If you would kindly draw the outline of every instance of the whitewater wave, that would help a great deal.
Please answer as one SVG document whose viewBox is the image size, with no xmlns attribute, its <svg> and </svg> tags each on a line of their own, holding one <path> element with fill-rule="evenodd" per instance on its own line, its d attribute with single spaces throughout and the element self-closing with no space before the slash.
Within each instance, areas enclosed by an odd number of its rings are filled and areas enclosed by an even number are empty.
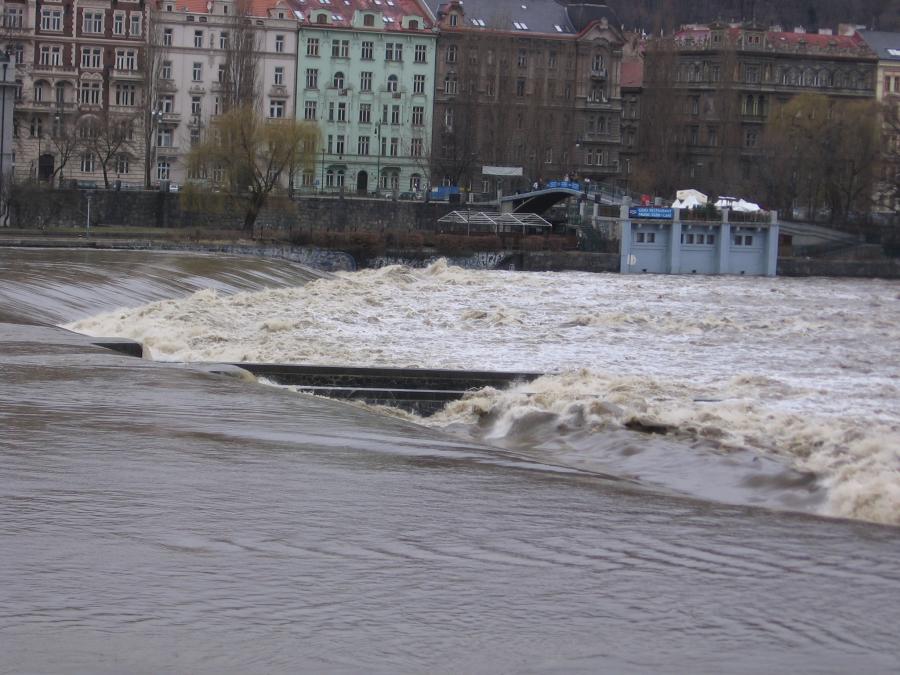
<svg viewBox="0 0 900 675">
<path fill-rule="evenodd" d="M 269 362 L 347 365 L 543 371 L 551 375 L 509 391 L 482 391 L 453 404 L 426 423 L 573 466 L 613 472 L 715 499 L 780 505 L 900 525 L 900 323 L 895 321 L 900 302 L 896 281 L 552 274 L 462 270 L 439 261 L 423 271 L 397 266 L 337 275 L 298 287 L 225 295 L 212 290 L 86 319 L 68 327 L 91 335 L 120 336 L 141 341 L 155 360 Z"/>
</svg>

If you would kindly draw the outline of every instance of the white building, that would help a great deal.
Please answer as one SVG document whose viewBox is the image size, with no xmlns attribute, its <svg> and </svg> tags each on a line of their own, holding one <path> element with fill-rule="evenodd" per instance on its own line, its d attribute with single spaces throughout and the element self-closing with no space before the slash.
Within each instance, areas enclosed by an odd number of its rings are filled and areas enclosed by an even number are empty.
<svg viewBox="0 0 900 675">
<path fill-rule="evenodd" d="M 237 3 L 232 0 L 161 0 L 157 21 L 162 32 L 163 50 L 162 76 L 155 108 L 158 114 L 155 155 L 152 171 L 154 181 L 169 180 L 180 183 L 186 180 L 185 158 L 191 147 L 201 139 L 212 118 L 222 112 L 222 79 L 230 28 L 233 23 Z M 257 0 L 249 4 L 253 25 L 258 31 L 259 56 L 258 75 L 258 106 L 261 114 L 269 118 L 293 118 L 295 114 L 294 92 L 297 58 L 297 20 L 291 8 L 282 0 Z"/>
</svg>

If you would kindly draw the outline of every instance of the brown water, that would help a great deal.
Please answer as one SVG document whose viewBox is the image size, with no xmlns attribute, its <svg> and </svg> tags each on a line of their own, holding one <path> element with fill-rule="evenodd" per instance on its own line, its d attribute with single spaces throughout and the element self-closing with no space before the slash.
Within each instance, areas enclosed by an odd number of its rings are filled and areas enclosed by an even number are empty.
<svg viewBox="0 0 900 675">
<path fill-rule="evenodd" d="M 87 339 L 48 327 L 0 324 L 0 672 L 599 672 L 896 672 L 900 664 L 896 633 L 900 612 L 900 529 L 693 500 L 622 482 L 544 467 L 491 448 L 346 406 L 177 365 L 127 359 L 90 346 Z M 290 265 L 253 260 L 168 255 L 0 251 L 0 316 L 56 323 L 216 285 L 224 292 L 306 282 L 312 276 Z"/>
</svg>

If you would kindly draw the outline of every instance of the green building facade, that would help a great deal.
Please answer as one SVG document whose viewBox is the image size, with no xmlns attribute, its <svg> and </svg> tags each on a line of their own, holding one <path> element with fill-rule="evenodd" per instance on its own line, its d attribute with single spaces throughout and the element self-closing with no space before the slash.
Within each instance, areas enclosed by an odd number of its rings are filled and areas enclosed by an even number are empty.
<svg viewBox="0 0 900 675">
<path fill-rule="evenodd" d="M 321 131 L 321 144 L 314 168 L 303 171 L 300 189 L 354 194 L 422 192 L 428 189 L 435 66 L 436 33 L 426 11 L 416 0 L 395 0 L 377 4 L 356 2 L 319 5 L 302 14 L 299 31 L 296 109 L 297 119 L 317 122 Z"/>
</svg>

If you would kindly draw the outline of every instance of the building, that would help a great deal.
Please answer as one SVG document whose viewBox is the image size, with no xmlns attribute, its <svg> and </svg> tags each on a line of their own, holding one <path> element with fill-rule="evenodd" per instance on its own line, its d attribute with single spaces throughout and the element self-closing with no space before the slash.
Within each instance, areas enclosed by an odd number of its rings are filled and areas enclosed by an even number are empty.
<svg viewBox="0 0 900 675">
<path fill-rule="evenodd" d="M 295 114 L 294 88 L 296 80 L 298 19 L 292 6 L 284 0 L 161 0 L 155 16 L 155 30 L 151 36 L 156 52 L 158 77 L 151 106 L 150 124 L 154 157 L 150 168 L 152 181 L 167 180 L 178 182 L 204 177 L 187 175 L 185 158 L 191 147 L 203 138 L 213 119 L 224 111 L 227 104 L 251 101 L 262 116 L 272 119 L 293 118 Z M 253 55 L 249 60 L 255 77 L 240 92 L 229 86 L 232 64 L 245 57 L 240 53 L 245 46 Z"/>
<path fill-rule="evenodd" d="M 583 2 L 500 0 L 427 0 L 441 32 L 438 41 L 435 104 L 435 131 L 431 151 L 431 172 L 434 181 L 492 195 L 495 180 L 481 172 L 484 166 L 521 167 L 523 176 L 517 183 L 503 185 L 508 189 L 524 187 L 535 181 L 568 178 L 611 183 L 619 174 L 620 125 L 621 113 L 620 76 L 621 51 L 624 40 L 613 12 L 603 4 L 592 0 Z"/>
<path fill-rule="evenodd" d="M 13 58 L 16 69 L 16 101 L 14 121 L 15 175 L 20 181 L 29 179 L 62 183 L 64 179 L 74 179 L 90 185 L 118 180 L 142 182 L 145 148 L 140 139 L 141 106 L 146 106 L 142 60 L 148 13 L 143 2 L 132 0 L 64 0 L 48 2 L 6 0 L 3 11 L 3 47 Z"/>
<path fill-rule="evenodd" d="M 882 146 L 884 151 L 875 192 L 876 211 L 894 213 L 900 208 L 900 33 L 873 31 L 860 31 L 860 35 L 878 59 L 875 94 L 877 101 L 885 105 L 883 133 L 884 137 Z"/>
<path fill-rule="evenodd" d="M 638 158 L 641 109 L 641 98 L 643 87 L 644 53 L 644 39 L 635 33 L 626 36 L 622 57 L 620 87 L 622 102 L 620 165 L 620 179 L 621 187 L 627 190 L 632 187 L 631 180 Z"/>
<path fill-rule="evenodd" d="M 689 214 L 679 209 L 648 207 L 631 207 L 626 204 L 622 209 L 618 225 L 620 233 L 620 273 L 703 274 L 726 274 L 756 276 L 774 276 L 776 272 L 779 234 L 776 212 L 750 214 L 722 212 L 719 219 L 682 221 L 682 213 Z"/>
<path fill-rule="evenodd" d="M 8 189 L 10 185 L 14 154 L 13 131 L 15 92 L 15 68 L 8 54 L 0 52 L 0 225 L 5 224 L 6 220 L 6 209 Z"/>
<path fill-rule="evenodd" d="M 642 189 L 667 196 L 684 187 L 696 187 L 708 194 L 738 194 L 750 190 L 769 169 L 762 142 L 766 125 L 784 104 L 800 93 L 819 93 L 833 100 L 872 99 L 875 91 L 876 57 L 859 35 L 813 34 L 772 30 L 753 23 L 734 25 L 720 23 L 686 27 L 672 36 L 648 41 L 645 54 L 641 114 L 640 152 Z"/>
<path fill-rule="evenodd" d="M 297 119 L 318 122 L 322 135 L 321 153 L 315 170 L 303 171 L 301 189 L 366 194 L 376 192 L 418 192 L 427 188 L 432 123 L 436 36 L 426 8 L 415 0 L 392 0 L 388 1 L 350 0 L 328 3 L 309 0 L 294 3 L 299 15 L 299 45 L 297 57 Z"/>
</svg>

